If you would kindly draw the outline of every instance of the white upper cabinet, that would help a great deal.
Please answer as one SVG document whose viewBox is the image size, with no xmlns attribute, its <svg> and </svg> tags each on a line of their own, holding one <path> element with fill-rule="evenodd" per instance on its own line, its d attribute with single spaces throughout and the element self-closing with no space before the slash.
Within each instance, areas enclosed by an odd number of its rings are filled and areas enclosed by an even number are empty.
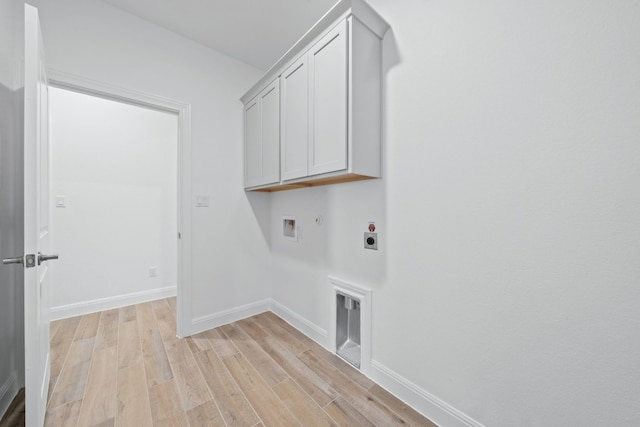
<svg viewBox="0 0 640 427">
<path fill-rule="evenodd" d="M 273 191 L 381 177 L 381 111 L 382 87 L 381 40 L 388 27 L 385 21 L 367 4 L 361 0 L 341 0 L 287 52 L 242 99 L 245 106 L 245 187 L 249 190 Z M 274 144 L 273 113 L 266 114 L 266 100 L 263 96 L 279 80 L 278 144 Z M 264 152 L 278 146 L 280 174 L 273 173 L 273 152 L 266 156 Z M 270 125 L 264 127 L 268 115 Z"/>
<path fill-rule="evenodd" d="M 259 94 L 245 105 L 244 113 L 245 135 L 245 188 L 277 183 L 280 181 L 280 96 L 279 81 L 277 78 Z"/>
</svg>

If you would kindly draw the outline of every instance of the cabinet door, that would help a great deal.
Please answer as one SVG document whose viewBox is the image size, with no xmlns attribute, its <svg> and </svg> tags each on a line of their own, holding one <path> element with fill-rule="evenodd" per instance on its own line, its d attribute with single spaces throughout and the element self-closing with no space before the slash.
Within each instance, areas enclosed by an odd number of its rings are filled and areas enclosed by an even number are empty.
<svg viewBox="0 0 640 427">
<path fill-rule="evenodd" d="M 244 113 L 245 135 L 245 187 L 250 187 L 259 185 L 261 170 L 261 116 L 258 96 L 249 102 L 245 107 Z"/>
<path fill-rule="evenodd" d="M 305 55 L 290 66 L 281 76 L 282 98 L 281 118 L 282 138 L 282 180 L 288 180 L 307 176 L 308 172 L 307 162 L 308 156 L 309 127 L 308 106 L 309 97 L 308 92 L 308 71 L 307 56 Z"/>
<path fill-rule="evenodd" d="M 276 80 L 259 95 L 261 118 L 261 168 L 260 185 L 275 183 L 280 180 L 280 103 L 279 80 Z"/>
<path fill-rule="evenodd" d="M 348 139 L 347 135 L 348 77 L 348 25 L 345 19 L 312 47 L 309 53 L 310 99 L 310 140 L 308 157 L 309 165 L 309 175 L 313 175 L 347 169 Z"/>
<path fill-rule="evenodd" d="M 279 144 L 280 107 L 279 98 L 279 81 L 276 80 L 245 106 L 245 187 L 252 187 L 279 182 L 280 165 Z"/>
</svg>

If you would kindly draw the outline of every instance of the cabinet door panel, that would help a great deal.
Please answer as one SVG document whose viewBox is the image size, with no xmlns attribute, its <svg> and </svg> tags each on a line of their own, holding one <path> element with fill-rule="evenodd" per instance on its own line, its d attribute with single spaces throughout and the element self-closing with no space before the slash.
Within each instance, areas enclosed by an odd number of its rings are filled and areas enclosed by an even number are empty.
<svg viewBox="0 0 640 427">
<path fill-rule="evenodd" d="M 282 165 L 282 179 L 285 180 L 303 177 L 307 175 L 308 147 L 308 71 L 307 58 L 305 56 L 293 64 L 281 76 L 282 94 Z"/>
<path fill-rule="evenodd" d="M 245 186 L 248 187 L 258 185 L 261 172 L 261 117 L 258 99 L 256 98 L 248 103 L 245 107 Z"/>
<path fill-rule="evenodd" d="M 272 85 L 266 88 L 264 92 L 260 94 L 261 114 L 261 150 L 261 171 L 260 184 L 268 184 L 278 182 L 280 178 L 280 120 L 279 83 L 277 79 Z"/>
<path fill-rule="evenodd" d="M 343 21 L 311 48 L 309 55 L 310 72 L 311 114 L 311 141 L 309 151 L 309 175 L 331 172 L 347 168 L 347 114 L 348 92 L 347 88 L 348 68 L 347 22 Z"/>
</svg>

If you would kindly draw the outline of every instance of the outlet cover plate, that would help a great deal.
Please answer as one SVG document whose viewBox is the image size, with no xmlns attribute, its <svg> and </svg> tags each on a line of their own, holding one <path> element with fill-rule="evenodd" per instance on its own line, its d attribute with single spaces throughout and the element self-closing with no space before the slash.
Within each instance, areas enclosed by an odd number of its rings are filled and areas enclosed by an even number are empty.
<svg viewBox="0 0 640 427">
<path fill-rule="evenodd" d="M 377 250 L 378 249 L 377 244 L 378 242 L 377 233 L 364 232 L 364 248 L 367 249 Z"/>
</svg>

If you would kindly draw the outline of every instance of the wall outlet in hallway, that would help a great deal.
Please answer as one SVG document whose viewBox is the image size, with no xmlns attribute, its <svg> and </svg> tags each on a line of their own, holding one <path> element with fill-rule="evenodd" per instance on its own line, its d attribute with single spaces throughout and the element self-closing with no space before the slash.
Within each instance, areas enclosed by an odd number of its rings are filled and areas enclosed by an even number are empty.
<svg viewBox="0 0 640 427">
<path fill-rule="evenodd" d="M 153 278 L 156 277 L 157 277 L 157 266 L 153 266 L 149 268 L 149 277 Z"/>
</svg>

